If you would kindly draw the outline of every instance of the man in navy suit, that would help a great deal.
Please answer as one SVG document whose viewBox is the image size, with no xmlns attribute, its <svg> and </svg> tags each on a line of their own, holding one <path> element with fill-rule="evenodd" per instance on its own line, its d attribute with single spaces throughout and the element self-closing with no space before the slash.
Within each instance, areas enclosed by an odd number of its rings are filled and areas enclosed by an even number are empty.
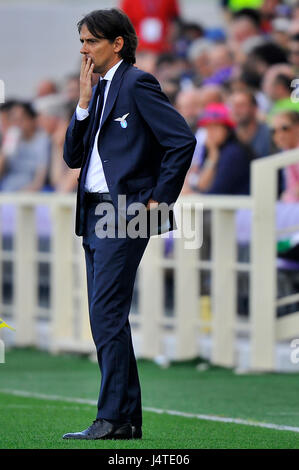
<svg viewBox="0 0 299 470">
<path fill-rule="evenodd" d="M 70 168 L 81 168 L 78 184 L 76 218 L 76 234 L 82 236 L 86 262 L 90 322 L 101 374 L 101 385 L 98 402 L 98 411 L 95 421 L 84 431 L 64 435 L 64 439 L 129 439 L 142 437 L 142 421 L 141 392 L 128 317 L 131 303 L 136 272 L 151 235 L 158 234 L 177 228 L 172 208 L 181 191 L 187 171 L 191 163 L 196 141 L 184 119 L 170 104 L 155 77 L 134 67 L 137 42 L 136 33 L 128 17 L 119 9 L 92 11 L 77 24 L 80 35 L 82 60 L 80 79 L 80 100 L 67 131 L 64 148 L 64 159 Z M 166 219 L 161 217 L 142 237 L 132 237 L 126 231 L 125 236 L 102 236 L 97 229 L 99 222 L 105 221 L 104 227 L 113 225 L 117 230 L 123 221 L 127 230 L 132 217 L 129 210 L 131 203 L 144 207 L 146 223 L 150 219 L 149 215 L 163 204 L 170 206 Z M 113 209 L 113 215 L 106 220 L 102 210 L 103 206 Z M 98 84 L 92 88 L 92 73 L 101 74 Z M 126 199 L 124 203 L 119 204 L 119 197 Z"/>
</svg>

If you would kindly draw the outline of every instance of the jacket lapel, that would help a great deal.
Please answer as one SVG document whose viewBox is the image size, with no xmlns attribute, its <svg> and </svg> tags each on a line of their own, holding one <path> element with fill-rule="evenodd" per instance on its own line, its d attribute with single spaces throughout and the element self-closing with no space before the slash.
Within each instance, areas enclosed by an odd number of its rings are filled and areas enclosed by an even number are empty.
<svg viewBox="0 0 299 470">
<path fill-rule="evenodd" d="M 102 128 L 111 112 L 118 94 L 122 79 L 123 75 L 129 67 L 133 66 L 123 61 L 117 69 L 115 73 L 111 82 L 108 94 L 106 101 L 103 115 L 101 123 L 101 128 Z"/>
<path fill-rule="evenodd" d="M 117 69 L 115 73 L 111 82 L 108 94 L 106 101 L 103 115 L 101 124 L 101 128 L 107 119 L 112 110 L 119 91 L 123 75 L 128 68 L 133 65 L 127 63 L 123 61 Z M 96 106 L 95 93 L 97 86 L 94 86 L 93 93 L 89 108 L 90 116 L 90 120 L 88 128 L 84 136 L 83 140 L 86 150 L 82 164 L 82 168 L 84 166 L 89 154 L 91 153 L 92 149 L 90 149 L 88 145 L 90 136 L 92 129 L 95 111 Z"/>
</svg>

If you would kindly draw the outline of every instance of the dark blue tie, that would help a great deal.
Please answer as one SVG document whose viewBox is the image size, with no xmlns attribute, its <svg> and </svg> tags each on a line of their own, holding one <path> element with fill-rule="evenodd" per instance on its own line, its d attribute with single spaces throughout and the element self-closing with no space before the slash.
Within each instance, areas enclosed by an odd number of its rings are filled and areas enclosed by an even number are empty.
<svg viewBox="0 0 299 470">
<path fill-rule="evenodd" d="M 103 79 L 100 79 L 97 86 L 94 99 L 95 107 L 95 113 L 92 117 L 94 121 L 91 134 L 89 145 L 91 151 L 93 147 L 96 134 L 99 128 L 101 114 L 102 112 L 104 100 L 104 93 L 107 80 Z M 97 103 L 97 97 L 98 99 L 98 106 Z"/>
</svg>

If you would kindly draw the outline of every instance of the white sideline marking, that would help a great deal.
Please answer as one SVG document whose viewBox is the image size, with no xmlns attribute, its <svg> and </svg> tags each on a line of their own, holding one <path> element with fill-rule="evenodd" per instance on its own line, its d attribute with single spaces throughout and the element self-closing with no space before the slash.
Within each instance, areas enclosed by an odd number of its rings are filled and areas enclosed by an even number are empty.
<svg viewBox="0 0 299 470">
<path fill-rule="evenodd" d="M 194 418 L 202 420 L 212 421 L 246 425 L 283 431 L 289 431 L 299 433 L 299 427 L 295 427 L 286 425 L 281 425 L 270 423 L 254 421 L 236 418 L 225 417 L 214 415 L 196 414 L 172 410 L 162 409 L 150 407 L 143 407 L 143 410 L 159 414 L 165 414 L 179 416 L 189 418 Z M 0 393 L 23 397 L 66 402 L 71 403 L 77 403 L 91 405 L 93 406 L 97 404 L 96 400 L 80 398 L 65 397 L 57 395 L 50 395 L 20 390 L 6 389 L 0 389 Z"/>
</svg>

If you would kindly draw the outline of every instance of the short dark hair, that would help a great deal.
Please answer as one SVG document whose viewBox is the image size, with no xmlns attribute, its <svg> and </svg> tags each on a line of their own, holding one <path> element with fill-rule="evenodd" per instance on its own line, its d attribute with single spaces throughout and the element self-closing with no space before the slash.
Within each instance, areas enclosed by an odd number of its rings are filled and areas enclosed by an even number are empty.
<svg viewBox="0 0 299 470">
<path fill-rule="evenodd" d="M 162 65 L 167 64 L 171 65 L 175 63 L 178 59 L 173 53 L 165 52 L 166 53 L 162 53 L 158 56 L 156 64 L 157 66 L 158 67 Z"/>
<path fill-rule="evenodd" d="M 38 118 L 37 117 L 37 113 L 34 108 L 31 102 L 25 101 L 17 101 L 14 106 L 17 107 L 21 107 L 24 112 L 26 115 L 28 117 L 32 119 Z"/>
<path fill-rule="evenodd" d="M 254 92 L 249 89 L 245 89 L 243 90 L 239 90 L 235 91 L 231 94 L 234 94 L 232 95 L 241 94 L 247 97 L 248 99 L 248 100 L 252 106 L 257 107 L 258 105 L 257 99 L 256 98 Z"/>
<path fill-rule="evenodd" d="M 256 27 L 256 28 L 260 28 L 261 24 L 261 15 L 259 11 L 254 9 L 248 8 L 244 8 L 237 11 L 233 14 L 233 19 L 237 19 L 236 20 L 245 18 L 253 23 Z"/>
<path fill-rule="evenodd" d="M 289 76 L 282 73 L 280 74 L 278 74 L 274 80 L 275 85 L 281 85 L 287 90 L 291 90 L 291 83 L 292 79 Z"/>
<path fill-rule="evenodd" d="M 277 44 L 270 42 L 265 43 L 257 46 L 253 48 L 251 52 L 249 53 L 250 57 L 256 60 L 261 60 L 269 66 L 274 65 L 278 63 L 287 63 L 287 54 L 285 50 Z"/>
<path fill-rule="evenodd" d="M 0 105 L 0 112 L 7 112 L 11 111 L 11 110 L 18 102 L 16 100 L 10 99 L 12 100 L 8 100 Z"/>
<path fill-rule="evenodd" d="M 135 54 L 138 43 L 136 32 L 129 18 L 125 13 L 118 9 L 114 8 L 110 9 L 95 10 L 88 14 L 81 20 L 77 23 L 78 31 L 80 32 L 84 23 L 92 35 L 98 38 L 102 38 L 103 37 L 107 39 L 112 43 L 117 36 L 122 36 L 124 40 L 124 44 L 123 47 L 119 53 L 122 59 L 126 62 L 132 64 L 136 62 Z"/>
<path fill-rule="evenodd" d="M 287 117 L 292 124 L 298 125 L 299 123 L 299 112 L 292 110 L 286 110 L 275 114 L 276 115 L 284 116 Z"/>
</svg>

